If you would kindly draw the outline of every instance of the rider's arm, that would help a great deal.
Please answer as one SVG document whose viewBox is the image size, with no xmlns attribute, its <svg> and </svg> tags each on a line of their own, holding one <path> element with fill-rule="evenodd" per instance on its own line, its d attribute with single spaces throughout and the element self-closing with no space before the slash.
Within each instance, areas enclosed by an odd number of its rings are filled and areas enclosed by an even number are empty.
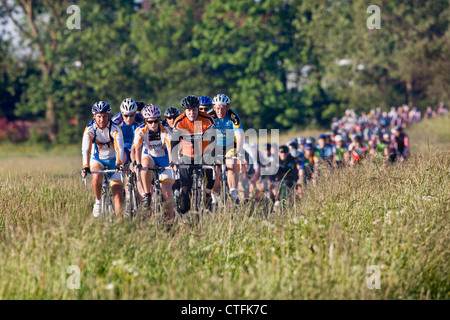
<svg viewBox="0 0 450 320">
<path fill-rule="evenodd" d="M 168 150 L 173 163 L 180 163 L 179 159 L 180 151 L 180 142 L 182 138 L 182 130 L 181 130 L 176 126 L 173 131 L 171 136 L 170 147 Z"/>
<path fill-rule="evenodd" d="M 212 151 L 216 148 L 217 138 L 217 134 L 216 129 L 214 124 L 212 122 L 212 124 L 208 126 L 203 135 L 203 138 L 210 142 L 209 143 L 205 148 L 204 152 L 202 153 L 205 155 L 212 155 Z"/>
<path fill-rule="evenodd" d="M 82 144 L 82 158 L 83 168 L 89 168 L 90 166 L 90 160 L 92 149 L 93 143 L 93 139 L 94 135 L 89 128 L 90 127 L 86 127 L 86 128 L 83 135 Z"/>
<path fill-rule="evenodd" d="M 137 164 L 141 164 L 142 148 L 144 141 L 144 131 L 143 133 L 144 128 L 139 128 L 135 130 L 133 145 L 134 146 L 134 150 L 136 161 Z"/>
<path fill-rule="evenodd" d="M 170 163 L 172 163 L 172 155 L 170 151 L 171 151 L 171 144 L 172 134 L 170 130 L 166 127 L 165 127 L 161 130 L 164 130 L 162 139 L 164 140 L 163 143 L 166 147 L 168 152 L 169 162 Z"/>
<path fill-rule="evenodd" d="M 116 154 L 116 165 L 120 164 L 123 165 L 124 163 L 125 154 L 124 149 L 124 142 L 123 135 L 122 131 L 120 127 L 114 125 L 113 129 L 111 133 L 111 134 L 114 139 L 114 146 Z"/>
</svg>

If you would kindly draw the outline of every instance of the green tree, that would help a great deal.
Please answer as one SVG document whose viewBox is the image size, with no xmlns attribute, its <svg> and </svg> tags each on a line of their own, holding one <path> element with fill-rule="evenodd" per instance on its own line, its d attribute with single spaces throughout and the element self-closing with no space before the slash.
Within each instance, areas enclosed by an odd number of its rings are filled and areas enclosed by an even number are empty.
<svg viewBox="0 0 450 320">
<path fill-rule="evenodd" d="M 166 107 L 173 105 L 179 108 L 181 99 L 189 94 L 200 95 L 206 95 L 211 93 L 208 75 L 195 60 L 201 49 L 192 46 L 193 31 L 194 27 L 201 19 L 205 5 L 210 1 L 200 0 L 179 0 L 169 2 L 151 1 L 151 10 L 138 12 L 133 19 L 134 25 L 131 32 L 131 39 L 136 47 L 137 60 L 140 76 L 146 89 L 142 92 L 144 101 Z"/>
<path fill-rule="evenodd" d="M 290 5 L 285 1 L 279 0 L 255 1 L 251 0 L 241 1 L 226 1 L 212 0 L 206 8 L 200 23 L 195 25 L 193 44 L 200 52 L 196 60 L 202 65 L 202 70 L 208 70 L 207 74 L 213 92 L 229 94 L 232 102 L 232 107 L 237 108 L 246 126 L 274 128 L 278 128 L 285 123 L 284 118 L 278 115 L 285 113 L 287 108 L 292 102 L 286 88 L 286 66 L 285 61 L 287 53 L 292 44 L 292 39 L 289 26 L 292 19 Z M 296 118 L 300 116 L 296 107 L 289 107 L 287 113 Z"/>
</svg>

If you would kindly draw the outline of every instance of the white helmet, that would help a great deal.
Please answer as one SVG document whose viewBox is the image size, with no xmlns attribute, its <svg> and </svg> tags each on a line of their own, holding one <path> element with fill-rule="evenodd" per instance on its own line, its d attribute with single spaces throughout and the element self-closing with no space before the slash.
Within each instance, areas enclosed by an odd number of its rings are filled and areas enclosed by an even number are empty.
<svg viewBox="0 0 450 320">
<path fill-rule="evenodd" d="M 214 105 L 226 105 L 230 104 L 230 100 L 228 96 L 224 94 L 219 94 L 214 97 L 213 102 Z"/>
<path fill-rule="evenodd" d="M 343 141 L 343 137 L 340 135 L 336 135 L 334 140 L 337 142 L 339 141 Z"/>
<path fill-rule="evenodd" d="M 152 104 L 147 104 L 143 109 L 142 111 L 142 115 L 144 119 L 151 118 L 157 118 L 161 116 L 161 112 L 159 108 Z"/>
<path fill-rule="evenodd" d="M 120 108 L 121 112 L 126 113 L 135 113 L 137 110 L 137 105 L 134 100 L 130 98 L 125 98 L 121 104 Z"/>
</svg>

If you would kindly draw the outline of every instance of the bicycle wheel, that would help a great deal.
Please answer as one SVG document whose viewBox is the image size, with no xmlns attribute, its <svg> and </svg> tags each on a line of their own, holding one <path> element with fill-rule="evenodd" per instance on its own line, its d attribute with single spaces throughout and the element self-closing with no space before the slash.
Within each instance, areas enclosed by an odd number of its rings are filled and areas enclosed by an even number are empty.
<svg viewBox="0 0 450 320">
<path fill-rule="evenodd" d="M 126 190 L 125 201 L 125 211 L 128 216 L 128 217 L 132 218 L 133 216 L 133 205 L 132 200 L 133 192 L 133 188 L 130 182 L 128 182 Z"/>
<path fill-rule="evenodd" d="M 111 223 L 115 216 L 114 204 L 113 203 L 113 198 L 111 190 L 110 189 L 108 193 L 107 208 L 108 208 L 107 212 L 107 216 L 108 218 Z"/>
<path fill-rule="evenodd" d="M 193 176 L 192 190 L 191 201 L 191 209 L 195 210 L 193 211 L 198 211 L 198 195 L 197 190 L 198 186 L 197 179 L 197 175 L 195 172 Z"/>
<path fill-rule="evenodd" d="M 106 216 L 107 216 L 107 203 L 106 194 L 103 190 L 102 192 L 101 199 L 101 217 L 102 221 L 104 221 Z"/>
<path fill-rule="evenodd" d="M 152 216 L 159 218 L 162 214 L 162 208 L 161 191 L 160 189 L 155 187 L 152 193 Z"/>
<path fill-rule="evenodd" d="M 227 195 L 227 182 L 226 178 L 221 180 L 221 195 L 223 207 L 224 211 L 226 207 Z"/>
</svg>

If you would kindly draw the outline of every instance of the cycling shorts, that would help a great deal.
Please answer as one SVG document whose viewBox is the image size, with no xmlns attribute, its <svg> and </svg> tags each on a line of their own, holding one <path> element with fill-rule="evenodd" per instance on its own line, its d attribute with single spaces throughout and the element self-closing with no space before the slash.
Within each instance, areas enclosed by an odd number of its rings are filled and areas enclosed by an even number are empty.
<svg viewBox="0 0 450 320">
<path fill-rule="evenodd" d="M 115 158 L 109 159 L 103 159 L 91 158 L 90 165 L 91 172 L 92 171 L 97 171 L 92 169 L 96 166 L 100 166 L 102 167 L 100 170 L 106 169 L 111 170 L 115 169 L 116 164 L 116 160 Z M 108 173 L 108 177 L 110 181 L 111 186 L 115 185 L 119 185 L 123 186 L 123 184 L 120 172 L 116 172 L 112 173 Z"/>
<path fill-rule="evenodd" d="M 164 156 L 160 157 L 155 157 L 149 154 L 149 152 L 147 148 L 143 148 L 142 154 L 142 158 L 149 157 L 152 159 L 155 165 L 161 167 L 165 167 L 169 166 L 169 158 L 167 152 Z M 163 170 L 159 170 L 159 178 L 161 183 L 174 183 L 173 173 L 171 169 L 165 169 Z"/>
</svg>

